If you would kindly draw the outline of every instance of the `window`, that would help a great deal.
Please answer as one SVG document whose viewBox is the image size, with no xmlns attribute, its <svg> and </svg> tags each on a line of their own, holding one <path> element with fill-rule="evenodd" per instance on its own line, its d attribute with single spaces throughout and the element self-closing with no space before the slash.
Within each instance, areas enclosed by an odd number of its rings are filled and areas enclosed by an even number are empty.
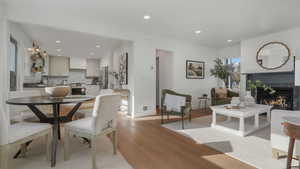
<svg viewBox="0 0 300 169">
<path fill-rule="evenodd" d="M 232 89 L 238 89 L 240 85 L 240 58 L 227 58 L 225 62 L 230 68 L 231 70 L 231 74 L 228 79 L 228 87 Z"/>
<path fill-rule="evenodd" d="M 9 69 L 10 87 L 10 91 L 16 91 L 17 89 L 17 61 L 18 51 L 17 42 L 11 35 L 10 39 L 9 48 L 9 59 L 8 57 L 9 63 Z"/>
</svg>

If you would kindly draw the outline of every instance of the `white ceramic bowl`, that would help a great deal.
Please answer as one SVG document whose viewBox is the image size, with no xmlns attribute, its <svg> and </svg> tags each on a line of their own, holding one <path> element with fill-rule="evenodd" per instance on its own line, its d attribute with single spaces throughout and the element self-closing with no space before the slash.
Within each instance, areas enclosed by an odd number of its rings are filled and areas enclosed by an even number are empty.
<svg viewBox="0 0 300 169">
<path fill-rule="evenodd" d="M 52 97 L 64 97 L 68 95 L 70 91 L 70 87 L 68 86 L 57 86 L 55 87 L 46 87 L 45 90 L 46 94 L 51 96 Z"/>
</svg>

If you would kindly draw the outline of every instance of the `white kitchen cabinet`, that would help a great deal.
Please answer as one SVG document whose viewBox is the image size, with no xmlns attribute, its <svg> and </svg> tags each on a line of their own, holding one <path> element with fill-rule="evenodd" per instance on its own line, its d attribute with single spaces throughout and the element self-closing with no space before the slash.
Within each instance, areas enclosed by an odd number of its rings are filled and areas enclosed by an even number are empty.
<svg viewBox="0 0 300 169">
<path fill-rule="evenodd" d="M 52 76 L 69 76 L 69 61 L 68 57 L 56 56 L 51 56 L 50 58 L 49 71 L 49 75 Z"/>
<path fill-rule="evenodd" d="M 100 91 L 100 86 L 98 85 L 87 85 L 85 86 L 86 88 L 86 94 L 90 96 L 95 96 L 99 95 Z"/>
<path fill-rule="evenodd" d="M 86 69 L 87 67 L 87 62 L 86 58 L 76 57 L 70 57 L 70 69 Z"/>
<path fill-rule="evenodd" d="M 87 59 L 87 67 L 86 76 L 89 77 L 99 77 L 100 73 L 100 60 L 98 59 Z"/>
</svg>

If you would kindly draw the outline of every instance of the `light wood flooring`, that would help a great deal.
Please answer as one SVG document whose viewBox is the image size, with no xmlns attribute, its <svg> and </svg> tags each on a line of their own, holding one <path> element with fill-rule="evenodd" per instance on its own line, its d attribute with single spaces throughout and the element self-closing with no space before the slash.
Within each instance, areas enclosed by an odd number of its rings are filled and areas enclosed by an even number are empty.
<svg viewBox="0 0 300 169">
<path fill-rule="evenodd" d="M 160 116 L 153 116 L 138 118 L 134 120 L 124 115 L 118 115 L 118 146 L 119 150 L 126 159 L 133 167 L 135 169 L 254 169 L 254 168 L 242 162 L 210 148 L 204 145 L 196 144 L 193 140 L 162 127 L 160 123 Z M 193 112 L 193 118 L 208 115 L 211 113 L 198 110 Z M 173 117 L 171 120 L 180 120 Z"/>
</svg>

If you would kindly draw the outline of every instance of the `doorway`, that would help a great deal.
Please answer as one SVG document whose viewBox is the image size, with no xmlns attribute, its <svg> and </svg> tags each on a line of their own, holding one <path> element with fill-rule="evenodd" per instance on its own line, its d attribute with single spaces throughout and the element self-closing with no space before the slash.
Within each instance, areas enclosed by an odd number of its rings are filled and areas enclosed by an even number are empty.
<svg viewBox="0 0 300 169">
<path fill-rule="evenodd" d="M 174 63 L 173 52 L 165 50 L 159 49 L 157 49 L 156 52 L 156 102 L 157 114 L 161 103 L 161 91 L 164 89 L 173 89 L 173 85 Z"/>
</svg>

